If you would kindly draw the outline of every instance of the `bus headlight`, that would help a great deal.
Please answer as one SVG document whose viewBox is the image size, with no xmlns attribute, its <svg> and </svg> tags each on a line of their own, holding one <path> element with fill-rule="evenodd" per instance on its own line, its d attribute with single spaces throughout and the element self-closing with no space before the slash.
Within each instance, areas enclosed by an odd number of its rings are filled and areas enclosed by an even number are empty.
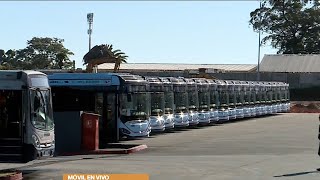
<svg viewBox="0 0 320 180">
<path fill-rule="evenodd" d="M 40 148 L 40 141 L 37 136 L 33 135 L 32 134 L 33 144 L 36 148 Z"/>
</svg>

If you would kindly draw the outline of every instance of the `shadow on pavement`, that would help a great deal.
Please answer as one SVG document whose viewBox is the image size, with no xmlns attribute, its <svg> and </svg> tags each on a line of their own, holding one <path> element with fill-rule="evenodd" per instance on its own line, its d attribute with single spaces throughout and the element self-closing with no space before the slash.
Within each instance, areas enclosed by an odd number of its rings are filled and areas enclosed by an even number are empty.
<svg viewBox="0 0 320 180">
<path fill-rule="evenodd" d="M 46 180 L 44 179 L 49 180 L 47 179 L 53 180 L 58 179 L 62 179 L 62 174 L 60 175 L 57 170 L 48 169 L 42 170 L 38 170 L 38 169 L 36 170 L 22 170 L 23 178 L 23 180 L 32 180 L 36 179 L 43 180 L 41 179 Z M 53 174 L 47 174 L 51 172 Z"/>
<path fill-rule="evenodd" d="M 320 171 L 314 170 L 316 171 L 309 171 L 294 173 L 281 175 L 275 176 L 272 177 L 286 177 L 299 176 L 308 174 L 319 173 L 320 175 Z"/>
</svg>

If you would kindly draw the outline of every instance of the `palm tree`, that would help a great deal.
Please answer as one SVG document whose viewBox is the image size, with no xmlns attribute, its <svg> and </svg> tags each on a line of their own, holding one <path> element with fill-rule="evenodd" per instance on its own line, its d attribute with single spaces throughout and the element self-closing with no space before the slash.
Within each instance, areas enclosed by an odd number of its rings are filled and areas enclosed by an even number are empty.
<svg viewBox="0 0 320 180">
<path fill-rule="evenodd" d="M 84 65 L 87 64 L 87 70 L 88 72 L 92 72 L 94 66 L 99 65 L 105 63 L 115 63 L 114 72 L 118 71 L 120 67 L 120 64 L 124 62 L 126 63 L 127 57 L 124 53 L 119 50 L 113 50 L 113 45 L 103 44 L 102 45 L 98 45 L 94 46 L 88 53 L 87 52 L 83 58 L 84 62 Z"/>
<path fill-rule="evenodd" d="M 127 63 L 127 60 L 128 56 L 124 54 L 126 53 L 120 52 L 122 51 L 118 49 L 118 50 L 113 51 L 113 52 L 115 59 L 114 71 L 112 72 L 118 72 L 120 68 L 120 64 L 123 63 Z"/>
</svg>

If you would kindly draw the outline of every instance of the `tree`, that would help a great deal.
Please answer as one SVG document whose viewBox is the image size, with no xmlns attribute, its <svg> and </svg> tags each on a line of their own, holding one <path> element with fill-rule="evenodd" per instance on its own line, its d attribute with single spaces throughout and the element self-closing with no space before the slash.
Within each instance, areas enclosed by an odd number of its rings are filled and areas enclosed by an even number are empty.
<svg viewBox="0 0 320 180">
<path fill-rule="evenodd" d="M 44 37 L 46 38 L 35 37 L 28 41 L 27 42 L 27 47 L 23 49 L 17 50 L 11 50 L 7 51 L 2 59 L 4 59 L 0 63 L 3 66 L 10 69 L 58 69 L 56 68 L 63 69 L 68 69 L 72 68 L 73 62 L 69 58 L 69 56 L 74 54 L 72 52 L 63 46 L 63 39 Z"/>
<path fill-rule="evenodd" d="M 250 25 L 252 25 L 254 31 L 259 31 L 267 34 L 261 41 L 262 45 L 263 45 L 270 41 L 272 47 L 278 49 L 278 54 L 320 54 L 320 2 L 313 0 L 261 0 L 262 7 L 258 8 L 250 13 Z"/>
<path fill-rule="evenodd" d="M 0 69 L 17 69 L 21 68 L 21 64 L 22 64 L 17 58 L 17 51 L 10 49 L 7 51 L 3 51 L 5 50 L 0 49 Z"/>
<path fill-rule="evenodd" d="M 120 51 L 122 50 L 116 49 L 118 50 L 113 50 L 113 45 L 103 44 L 101 45 L 97 45 L 92 48 L 89 52 L 85 54 L 83 58 L 84 64 L 84 65 L 87 64 L 87 70 L 88 72 L 92 72 L 94 66 L 105 63 L 115 63 L 114 70 L 114 72 L 117 72 L 119 70 L 121 62 L 122 63 L 126 63 L 128 56 L 124 55 L 126 54 Z"/>
<path fill-rule="evenodd" d="M 124 54 L 126 53 L 120 52 L 122 51 L 118 49 L 118 50 L 113 51 L 114 57 L 115 57 L 115 61 L 114 72 L 118 72 L 120 68 L 120 64 L 123 63 L 127 63 L 127 60 L 128 56 Z"/>
</svg>

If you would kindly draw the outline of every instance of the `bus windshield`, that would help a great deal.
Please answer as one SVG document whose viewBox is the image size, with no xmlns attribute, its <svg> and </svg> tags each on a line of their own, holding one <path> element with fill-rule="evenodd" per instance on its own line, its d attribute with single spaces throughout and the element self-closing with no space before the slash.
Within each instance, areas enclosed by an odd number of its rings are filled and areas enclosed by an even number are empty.
<svg viewBox="0 0 320 180">
<path fill-rule="evenodd" d="M 257 103 L 256 102 L 256 94 L 255 90 L 252 90 L 251 93 L 251 99 L 250 103 L 253 104 Z"/>
<path fill-rule="evenodd" d="M 176 113 L 187 113 L 188 111 L 187 107 L 188 105 L 188 93 L 186 92 L 175 92 L 174 95 L 175 95 L 174 99 L 176 107 Z"/>
<path fill-rule="evenodd" d="M 121 93 L 120 100 L 121 106 L 120 110 L 121 116 L 121 121 L 124 122 L 138 120 L 145 120 L 149 119 L 150 111 L 149 98 L 149 94 L 145 92 L 140 92 L 142 93 L 122 94 Z"/>
<path fill-rule="evenodd" d="M 217 101 L 219 98 L 217 96 L 218 93 L 215 93 L 218 91 L 210 91 L 210 107 L 211 109 L 215 109 L 218 104 Z"/>
<path fill-rule="evenodd" d="M 244 94 L 240 91 L 236 91 L 236 103 L 239 105 L 243 104 L 243 99 L 244 101 L 243 95 Z"/>
<path fill-rule="evenodd" d="M 166 92 L 165 95 L 165 114 L 173 114 L 174 104 L 174 93 L 172 92 Z"/>
<path fill-rule="evenodd" d="M 258 91 L 257 97 L 257 101 L 260 103 L 263 103 L 263 99 L 262 96 L 263 98 L 263 94 L 260 88 Z"/>
<path fill-rule="evenodd" d="M 250 98 L 251 100 L 250 96 L 251 92 L 249 91 L 250 92 L 247 91 L 245 92 L 243 93 L 245 93 L 244 96 L 245 104 L 251 103 L 250 102 Z"/>
<path fill-rule="evenodd" d="M 199 109 L 200 111 L 204 110 L 205 111 L 209 110 L 210 100 L 209 92 L 199 92 Z"/>
<path fill-rule="evenodd" d="M 230 91 L 229 94 L 229 103 L 230 105 L 234 105 L 235 103 L 235 99 L 236 101 L 235 96 L 235 92 L 234 91 Z"/>
<path fill-rule="evenodd" d="M 267 92 L 267 99 L 268 103 L 271 103 L 273 96 L 272 90 L 270 89 L 268 89 Z"/>
<path fill-rule="evenodd" d="M 198 99 L 198 95 L 197 91 L 189 91 L 188 93 L 188 97 L 189 103 L 188 101 L 189 106 L 189 110 L 196 111 L 197 111 L 198 107 L 198 102 L 199 104 Z"/>
<path fill-rule="evenodd" d="M 165 104 L 164 97 L 164 93 L 160 92 L 155 92 L 151 93 L 151 115 L 154 116 L 162 116 L 164 113 Z"/>
<path fill-rule="evenodd" d="M 228 106 L 228 93 L 225 91 L 220 91 L 220 97 L 221 103 L 220 101 L 220 106 Z"/>
<path fill-rule="evenodd" d="M 43 130 L 50 130 L 52 129 L 54 125 L 53 118 L 51 100 L 51 93 L 49 89 L 44 90 L 36 89 L 30 89 L 31 109 L 32 114 L 31 115 L 31 121 L 35 128 Z"/>
</svg>

